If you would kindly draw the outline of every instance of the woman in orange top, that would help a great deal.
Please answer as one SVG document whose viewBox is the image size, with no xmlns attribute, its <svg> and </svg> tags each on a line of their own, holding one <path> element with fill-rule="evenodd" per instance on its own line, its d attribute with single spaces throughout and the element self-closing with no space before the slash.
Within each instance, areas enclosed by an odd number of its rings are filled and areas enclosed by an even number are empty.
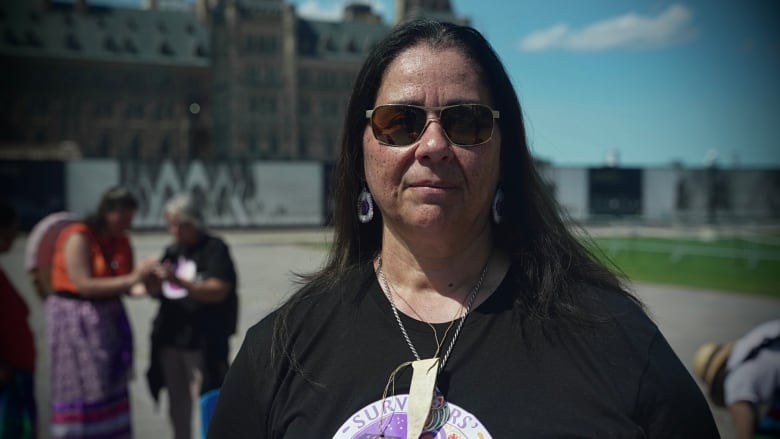
<svg viewBox="0 0 780 439">
<path fill-rule="evenodd" d="M 97 211 L 83 222 L 74 223 L 63 229 L 57 240 L 52 268 L 52 285 L 55 292 L 46 302 L 46 331 L 51 370 L 51 437 L 110 438 L 131 437 L 130 407 L 127 386 L 132 363 L 132 335 L 128 319 L 120 297 L 126 294 L 144 294 L 143 282 L 148 279 L 155 264 L 154 258 L 146 259 L 134 269 L 132 251 L 126 231 L 130 228 L 138 203 L 130 192 L 121 187 L 111 189 L 103 195 Z"/>
</svg>

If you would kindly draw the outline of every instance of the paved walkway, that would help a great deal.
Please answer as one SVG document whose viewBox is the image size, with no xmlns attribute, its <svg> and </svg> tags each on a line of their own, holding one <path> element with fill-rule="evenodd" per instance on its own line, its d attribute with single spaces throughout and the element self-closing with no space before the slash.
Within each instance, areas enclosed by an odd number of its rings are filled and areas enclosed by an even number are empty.
<svg viewBox="0 0 780 439">
<path fill-rule="evenodd" d="M 330 235 L 326 230 L 275 230 L 271 231 L 218 231 L 228 241 L 239 272 L 241 305 L 238 335 L 232 339 L 232 349 L 238 349 L 246 330 L 281 302 L 293 289 L 293 272 L 304 273 L 318 267 L 323 262 L 324 250 Z M 635 291 L 646 303 L 650 312 L 682 360 L 690 367 L 692 355 L 697 347 L 704 342 L 731 339 L 758 323 L 780 315 L 780 301 L 743 295 L 674 287 L 638 284 Z M 134 330 L 136 351 L 135 366 L 137 377 L 131 387 L 135 438 L 165 438 L 172 437 L 166 418 L 165 397 L 161 407 L 156 408 L 148 394 L 143 376 L 149 361 L 148 340 L 151 320 L 156 310 L 155 302 L 146 299 L 126 300 Z M 30 285 L 22 269 L 22 256 L 25 237 L 19 237 L 10 253 L 0 258 L 0 262 L 15 284 L 23 292 L 31 306 L 31 323 L 36 334 L 39 350 L 38 397 L 42 420 L 47 419 L 48 410 L 46 402 L 48 373 L 42 337 L 43 329 L 41 306 L 35 299 Z M 165 233 L 136 233 L 133 237 L 137 258 L 159 254 L 167 239 Z M 732 437 L 728 417 L 724 411 L 715 409 L 715 414 L 724 438 Z M 49 438 L 44 428 L 42 439 Z"/>
</svg>

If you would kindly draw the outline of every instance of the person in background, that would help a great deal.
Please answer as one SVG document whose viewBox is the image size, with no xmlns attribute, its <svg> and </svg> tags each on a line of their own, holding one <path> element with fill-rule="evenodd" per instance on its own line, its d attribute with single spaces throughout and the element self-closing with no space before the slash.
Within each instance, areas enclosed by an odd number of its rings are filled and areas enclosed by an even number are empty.
<svg viewBox="0 0 780 439">
<path fill-rule="evenodd" d="M 29 273 L 31 281 L 39 297 L 43 300 L 53 293 L 51 282 L 51 266 L 57 238 L 64 227 L 78 221 L 78 216 L 70 212 L 63 212 L 49 214 L 35 224 L 26 241 L 24 258 L 25 270 Z"/>
<path fill-rule="evenodd" d="M 144 282 L 153 277 L 156 258 L 149 258 L 136 265 L 127 231 L 131 226 L 138 203 L 135 197 L 124 187 L 114 187 L 103 194 L 96 211 L 83 221 L 66 226 L 58 236 L 53 259 L 51 281 L 54 292 L 45 302 L 46 339 L 50 362 L 51 434 L 51 438 L 131 438 L 131 419 L 128 383 L 132 369 L 132 333 L 121 297 L 130 294 L 141 295 L 145 292 Z"/>
<path fill-rule="evenodd" d="M 28 323 L 28 306 L 0 266 L 0 439 L 25 439 L 37 437 L 37 409 L 35 399 L 34 373 L 35 369 L 35 347 L 33 334 Z M 0 199 L 0 255 L 8 252 L 14 241 L 17 230 L 17 214 L 10 204 Z"/>
<path fill-rule="evenodd" d="M 202 407 L 205 402 L 204 395 L 213 395 L 221 385 L 228 366 L 229 338 L 235 331 L 237 320 L 237 275 L 228 245 L 221 239 L 207 231 L 203 213 L 190 195 L 183 194 L 174 197 L 166 203 L 164 210 L 166 224 L 174 242 L 165 249 L 156 272 L 162 283 L 159 293 L 160 306 L 153 323 L 151 363 L 147 375 L 150 391 L 156 401 L 162 388 L 167 388 L 169 400 L 169 414 L 176 439 L 192 439 L 193 405 L 200 401 Z"/>
<path fill-rule="evenodd" d="M 712 415 L 700 389 L 637 299 L 569 231 L 536 169 L 526 140 L 521 109 L 511 81 L 492 47 L 475 28 L 426 20 L 401 24 L 372 48 L 356 78 L 346 115 L 340 154 L 334 177 L 334 242 L 323 269 L 305 278 L 303 286 L 278 309 L 249 330 L 223 384 L 209 431 L 209 438 L 351 438 L 406 437 L 457 438 L 708 438 L 719 437 Z"/>
<path fill-rule="evenodd" d="M 703 345 L 696 351 L 694 358 L 694 372 L 707 386 L 710 398 L 715 405 L 728 408 L 735 430 L 737 439 L 748 439 L 756 437 L 767 437 L 780 438 L 780 318 L 762 323 L 749 331 L 737 340 L 719 344 L 710 342 Z"/>
</svg>

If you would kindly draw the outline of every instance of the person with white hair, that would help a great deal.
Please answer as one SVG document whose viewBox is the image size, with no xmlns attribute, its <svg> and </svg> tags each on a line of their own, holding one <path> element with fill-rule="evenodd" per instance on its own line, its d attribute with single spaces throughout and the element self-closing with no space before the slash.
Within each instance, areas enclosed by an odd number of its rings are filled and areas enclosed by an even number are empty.
<svg viewBox="0 0 780 439">
<path fill-rule="evenodd" d="M 167 387 L 169 402 L 169 414 L 176 439 L 190 439 L 192 435 L 193 404 L 205 395 L 218 391 L 228 367 L 229 338 L 235 331 L 237 320 L 237 275 L 228 245 L 223 240 L 207 232 L 203 212 L 191 195 L 176 195 L 165 204 L 164 213 L 168 231 L 175 241 L 165 249 L 156 272 L 160 281 L 155 295 L 160 301 L 159 310 L 154 320 L 151 338 L 151 364 L 146 376 L 153 399 L 158 400 L 160 390 Z"/>
</svg>

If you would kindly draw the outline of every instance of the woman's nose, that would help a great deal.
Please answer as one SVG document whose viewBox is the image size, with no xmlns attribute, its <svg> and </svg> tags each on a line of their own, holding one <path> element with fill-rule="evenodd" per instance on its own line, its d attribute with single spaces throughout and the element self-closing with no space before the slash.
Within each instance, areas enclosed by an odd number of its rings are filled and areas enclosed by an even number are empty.
<svg viewBox="0 0 780 439">
<path fill-rule="evenodd" d="M 418 140 L 418 145 L 415 154 L 418 160 L 443 161 L 447 161 L 452 157 L 453 149 L 451 144 L 442 127 L 441 122 L 438 118 L 429 118 L 426 123 Z"/>
</svg>

